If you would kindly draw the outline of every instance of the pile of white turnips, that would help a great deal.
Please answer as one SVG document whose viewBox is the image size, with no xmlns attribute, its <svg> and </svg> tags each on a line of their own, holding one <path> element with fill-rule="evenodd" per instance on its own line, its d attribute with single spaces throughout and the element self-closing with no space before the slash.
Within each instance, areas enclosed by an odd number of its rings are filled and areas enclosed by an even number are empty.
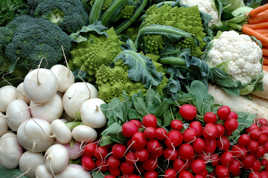
<svg viewBox="0 0 268 178">
<path fill-rule="evenodd" d="M 106 119 L 100 108 L 101 104 L 105 103 L 97 97 L 98 92 L 92 84 L 84 82 L 78 82 L 74 83 L 74 77 L 71 71 L 66 67 L 62 65 L 56 65 L 49 69 L 45 69 L 41 68 L 30 71 L 26 76 L 23 82 L 16 88 L 10 85 L 0 88 L 0 165 L 8 169 L 12 169 L 18 166 L 23 173 L 29 177 L 44 178 L 71 178 L 75 177 L 84 178 L 89 178 L 92 176 L 79 165 L 69 164 L 69 161 L 79 158 L 83 152 L 81 146 L 83 143 L 94 142 L 97 138 L 97 133 L 95 129 L 103 127 L 106 123 Z"/>
</svg>

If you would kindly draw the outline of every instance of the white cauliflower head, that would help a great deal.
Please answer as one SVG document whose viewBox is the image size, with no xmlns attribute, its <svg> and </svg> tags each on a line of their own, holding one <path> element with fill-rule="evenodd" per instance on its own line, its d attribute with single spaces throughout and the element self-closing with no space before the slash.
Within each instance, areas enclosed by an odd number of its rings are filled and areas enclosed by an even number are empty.
<svg viewBox="0 0 268 178">
<path fill-rule="evenodd" d="M 214 0 L 181 0 L 180 3 L 187 6 L 198 6 L 198 9 L 202 12 L 207 14 L 211 16 L 212 19 L 211 20 L 209 23 L 210 26 L 214 24 L 215 24 L 219 23 L 220 19 L 219 20 L 218 12 L 216 8 Z"/>
<path fill-rule="evenodd" d="M 244 85 L 249 84 L 253 80 L 257 78 L 262 72 L 262 66 L 261 62 L 262 56 L 262 50 L 248 35 L 240 34 L 234 31 L 224 31 L 218 38 L 211 41 L 212 47 L 208 53 L 208 64 L 213 67 L 216 67 L 222 64 L 226 64 L 225 72 L 229 74 L 236 80 L 240 81 Z"/>
</svg>

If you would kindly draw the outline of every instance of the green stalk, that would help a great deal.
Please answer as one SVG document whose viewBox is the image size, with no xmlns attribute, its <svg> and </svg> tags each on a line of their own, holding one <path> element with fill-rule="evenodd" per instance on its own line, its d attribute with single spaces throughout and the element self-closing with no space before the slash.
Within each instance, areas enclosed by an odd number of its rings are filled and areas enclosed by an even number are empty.
<svg viewBox="0 0 268 178">
<path fill-rule="evenodd" d="M 80 123 L 82 122 L 68 122 L 64 124 L 71 130 L 77 126 L 82 124 Z"/>
<path fill-rule="evenodd" d="M 105 11 L 102 17 L 102 21 L 103 25 L 107 26 L 109 23 L 109 22 L 114 16 L 122 7 L 127 1 L 125 0 L 118 0 L 114 1 L 110 7 Z"/>
<path fill-rule="evenodd" d="M 101 14 L 102 8 L 104 1 L 105 0 L 95 0 L 90 12 L 89 20 L 89 24 L 93 24 L 93 23 L 97 22 Z"/>
<path fill-rule="evenodd" d="M 160 58 L 160 63 L 165 64 L 174 65 L 185 66 L 186 64 L 185 60 L 180 57 L 173 57 L 172 56 L 168 57 Z"/>
</svg>

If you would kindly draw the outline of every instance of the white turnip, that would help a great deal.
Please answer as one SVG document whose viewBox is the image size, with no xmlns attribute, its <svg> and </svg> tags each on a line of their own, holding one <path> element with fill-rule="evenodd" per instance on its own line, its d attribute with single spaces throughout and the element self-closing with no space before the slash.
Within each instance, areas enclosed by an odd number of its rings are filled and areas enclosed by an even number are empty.
<svg viewBox="0 0 268 178">
<path fill-rule="evenodd" d="M 8 126 L 7 121 L 5 116 L 0 112 L 0 137 L 4 134 L 8 132 Z"/>
<path fill-rule="evenodd" d="M 83 149 L 81 148 L 81 144 L 76 142 L 74 143 L 66 144 L 64 145 L 68 151 L 69 157 L 72 161 L 73 160 L 77 159 L 82 156 L 83 152 Z"/>
<path fill-rule="evenodd" d="M 40 165 L 36 168 L 35 173 L 35 177 L 38 178 L 53 178 L 53 177 L 49 172 L 44 164 Z"/>
<path fill-rule="evenodd" d="M 45 163 L 46 167 L 51 174 L 53 175 L 57 174 L 61 172 L 68 166 L 69 162 L 69 157 L 67 149 L 62 145 L 60 144 L 55 144 L 48 148 L 48 149 L 45 154 Z"/>
<path fill-rule="evenodd" d="M 57 91 L 57 80 L 55 75 L 52 71 L 48 69 L 40 68 L 41 69 L 36 69 L 32 71 L 27 74 L 24 80 L 24 90 L 27 95 L 30 99 L 36 103 L 40 104 L 45 103 L 51 100 L 55 95 Z"/>
<path fill-rule="evenodd" d="M 38 166 L 44 164 L 44 158 L 42 154 L 40 153 L 33 153 L 29 151 L 25 152 L 24 152 L 20 158 L 19 163 L 19 167 L 21 171 L 22 172 L 26 175 L 30 177 L 35 177 L 35 171 Z"/>
<path fill-rule="evenodd" d="M 62 99 L 57 93 L 51 100 L 46 103 L 42 104 L 34 103 L 32 100 L 30 104 L 30 105 L 32 116 L 36 118 L 47 120 L 48 122 L 52 122 L 54 120 L 59 119 L 63 112 L 63 108 Z"/>
<path fill-rule="evenodd" d="M 264 71 L 263 70 L 264 75 L 263 80 L 263 89 L 265 90 L 261 91 L 257 91 L 253 92 L 253 95 L 257 96 L 264 99 L 268 99 L 268 72 Z"/>
<path fill-rule="evenodd" d="M 51 127 L 49 123 L 45 120 L 35 118 L 24 121 L 19 127 L 17 133 L 18 141 L 21 146 L 30 151 L 35 152 L 42 152 L 46 150 L 49 146 L 53 144 L 54 140 L 51 136 Z"/>
<path fill-rule="evenodd" d="M 70 142 L 72 138 L 71 131 L 65 124 L 64 121 L 63 121 L 59 119 L 55 120 L 51 123 L 51 126 L 52 132 L 56 139 L 56 141 L 62 144 L 66 144 Z"/>
<path fill-rule="evenodd" d="M 66 67 L 64 65 L 58 64 L 56 65 L 54 65 L 51 69 L 51 70 L 55 75 L 57 79 L 58 87 L 58 91 L 61 92 L 65 92 L 74 82 L 74 76 L 72 72 Z"/>
<path fill-rule="evenodd" d="M 72 136 L 76 141 L 81 142 L 92 142 L 97 139 L 97 134 L 96 130 L 90 127 L 84 125 L 80 125 L 76 127 L 72 130 Z"/>
<path fill-rule="evenodd" d="M 8 104 L 12 102 L 12 101 L 16 99 L 17 95 L 17 91 L 16 88 L 10 85 L 2 87 L 0 89 L 0 112 L 6 112 L 6 110 L 8 106 Z"/>
<path fill-rule="evenodd" d="M 23 149 L 22 151 L 22 149 L 18 143 L 16 135 L 13 133 L 9 132 L 5 134 L 0 138 L 0 165 L 6 168 L 11 169 L 15 168 L 18 166 L 20 157 L 21 157 Z"/>
<path fill-rule="evenodd" d="M 68 116 L 69 116 L 74 119 L 74 118 L 79 117 L 80 111 L 81 106 L 83 102 L 91 98 L 96 98 L 97 96 L 97 91 L 95 87 L 92 84 L 83 82 L 78 82 L 73 84 L 72 84 L 65 93 L 63 97 L 63 105 L 64 109 Z"/>
<path fill-rule="evenodd" d="M 82 167 L 82 166 L 74 164 L 70 164 L 64 171 L 59 174 L 56 175 L 55 178 L 77 178 L 75 177 L 84 178 L 92 178 L 92 177 L 89 172 L 85 171 Z"/>
<path fill-rule="evenodd" d="M 30 119 L 30 114 L 28 106 L 25 102 L 24 100 L 14 100 L 8 105 L 6 113 L 7 119 L 7 123 L 10 129 L 14 131 L 18 131 L 17 130 L 21 123 L 25 121 L 26 120 Z"/>
<path fill-rule="evenodd" d="M 19 99 L 24 100 L 28 105 L 30 103 L 30 99 L 29 98 L 25 92 L 24 90 L 24 86 L 23 83 L 20 83 L 17 87 L 17 99 Z"/>
<path fill-rule="evenodd" d="M 106 125 L 106 119 L 102 111 L 101 110 L 100 106 L 105 103 L 104 101 L 98 98 L 91 98 L 93 99 L 86 100 L 82 105 L 80 111 L 81 115 L 82 123 L 90 127 L 95 128 L 100 128 Z"/>
</svg>

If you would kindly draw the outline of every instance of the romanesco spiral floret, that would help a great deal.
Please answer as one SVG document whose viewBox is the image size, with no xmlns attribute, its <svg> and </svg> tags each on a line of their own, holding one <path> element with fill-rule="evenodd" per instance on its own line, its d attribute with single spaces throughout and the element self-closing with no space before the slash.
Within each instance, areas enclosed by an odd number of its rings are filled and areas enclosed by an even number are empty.
<svg viewBox="0 0 268 178">
<path fill-rule="evenodd" d="M 144 43 L 145 49 L 143 50 L 147 53 L 150 53 L 159 54 L 159 50 L 160 52 L 163 48 L 164 50 L 164 43 L 163 39 L 161 35 L 147 35 L 145 36 L 144 37 Z"/>
<path fill-rule="evenodd" d="M 121 17 L 127 19 L 132 18 L 130 17 L 134 14 L 136 7 L 133 5 L 128 5 L 124 7 L 120 12 Z"/>
</svg>

